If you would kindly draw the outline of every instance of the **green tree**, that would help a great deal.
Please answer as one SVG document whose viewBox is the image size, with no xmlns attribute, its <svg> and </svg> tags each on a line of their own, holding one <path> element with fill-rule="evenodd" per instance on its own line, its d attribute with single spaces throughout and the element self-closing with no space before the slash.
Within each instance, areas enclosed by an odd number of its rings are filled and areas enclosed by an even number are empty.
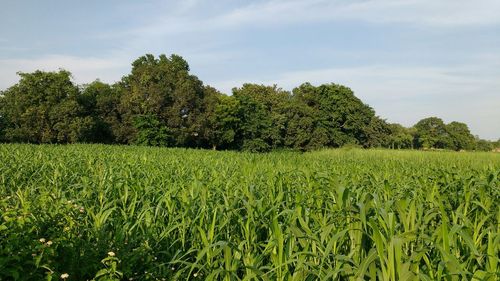
<svg viewBox="0 0 500 281">
<path fill-rule="evenodd" d="M 85 116 L 83 108 L 78 102 L 79 89 L 71 82 L 71 74 L 63 70 L 56 72 L 50 72 L 36 71 L 32 73 L 19 73 L 21 78 L 19 82 L 5 91 L 1 115 L 10 122 L 5 131 L 6 140 L 17 142 L 48 143 L 63 143 L 83 141 L 87 141 L 90 135 L 94 125 L 92 120 Z"/>
<path fill-rule="evenodd" d="M 202 128 L 202 133 L 207 147 L 211 147 L 213 149 L 226 149 L 235 148 L 235 141 L 236 133 L 239 129 L 240 125 L 239 110 L 239 101 L 233 96 L 227 96 L 220 93 L 212 87 L 206 87 L 205 92 L 206 90 L 203 109 L 204 109 L 203 118 L 204 122 Z"/>
<path fill-rule="evenodd" d="M 297 99 L 293 99 L 287 106 L 285 109 L 286 119 L 286 133 L 284 139 L 285 146 L 298 150 L 310 150 L 321 147 L 322 143 L 316 142 L 317 138 L 313 138 L 313 134 L 315 131 L 315 112 L 313 108 L 308 106 Z"/>
<path fill-rule="evenodd" d="M 451 147 L 448 148 L 453 149 L 458 151 L 461 150 L 470 150 L 474 149 L 475 145 L 475 141 L 474 137 L 471 133 L 467 125 L 463 123 L 454 121 L 446 125 L 446 130 L 448 134 L 451 141 L 450 142 Z"/>
<path fill-rule="evenodd" d="M 437 148 L 442 149 L 447 148 L 451 146 L 449 136 L 446 129 L 446 126 L 442 119 L 435 117 L 431 117 L 420 120 L 414 127 L 416 131 L 415 140 L 416 147 L 428 149 L 429 148 Z"/>
<path fill-rule="evenodd" d="M 412 128 L 406 128 L 400 124 L 394 123 L 393 124 L 389 124 L 390 130 L 389 141 L 388 146 L 392 149 L 408 149 L 413 148 L 414 137 L 414 133 L 412 132 Z"/>
<path fill-rule="evenodd" d="M 137 131 L 134 125 L 135 116 L 150 115 L 155 117 L 157 121 L 166 126 L 173 135 L 175 142 L 171 145 L 184 146 L 196 146 L 199 142 L 199 134 L 201 129 L 204 88 L 202 82 L 195 76 L 189 74 L 189 67 L 187 63 L 182 57 L 175 55 L 168 57 L 161 55 L 157 59 L 152 55 L 148 54 L 133 61 L 131 74 L 123 78 L 117 86 L 121 92 L 121 102 L 119 108 L 123 124 L 127 129 L 122 131 L 127 134 L 119 137 L 130 143 L 135 141 Z"/>
<path fill-rule="evenodd" d="M 499 149 L 500 149 L 500 138 L 495 142 L 494 143 L 493 142 L 494 148 Z"/>
<path fill-rule="evenodd" d="M 316 87 L 306 82 L 293 90 L 293 97 L 299 100 L 313 109 L 315 118 L 315 127 L 312 133 L 313 138 L 311 140 L 314 147 L 328 146 L 333 147 L 337 147 L 351 143 L 366 145 L 368 138 L 366 131 L 375 115 L 373 110 L 354 95 L 350 88 L 336 84 L 326 84 Z"/>
<path fill-rule="evenodd" d="M 139 115 L 135 116 L 134 125 L 137 131 L 137 135 L 134 144 L 142 145 L 155 146 L 168 146 L 172 144 L 173 140 L 169 131 L 169 129 L 152 115 Z"/>
<path fill-rule="evenodd" d="M 245 84 L 240 88 L 233 88 L 233 95 L 239 103 L 239 118 L 241 121 L 237 137 L 241 149 L 253 151 L 266 151 L 283 146 L 284 140 L 284 136 L 286 133 L 286 116 L 284 110 L 285 104 L 290 97 L 289 92 L 284 91 L 276 86 L 268 86 L 252 84 Z"/>
<path fill-rule="evenodd" d="M 4 97 L 3 92 L 0 91 L 0 142 L 6 141 L 5 134 L 5 130 L 7 126 L 7 121 L 3 113 L 5 109 L 3 108 L 5 107 L 4 102 Z"/>
<path fill-rule="evenodd" d="M 86 115 L 92 117 L 96 125 L 93 134 L 93 141 L 103 143 L 122 143 L 125 142 L 117 137 L 127 133 L 128 132 L 122 132 L 123 128 L 119 111 L 120 97 L 120 91 L 115 87 L 109 85 L 98 80 L 93 82 L 82 87 L 82 93 L 79 98 L 79 102 L 84 108 Z"/>
<path fill-rule="evenodd" d="M 480 151 L 490 151 L 494 149 L 493 143 L 487 140 L 481 139 L 477 136 L 475 138 L 475 150 Z"/>
<path fill-rule="evenodd" d="M 364 144 L 365 147 L 389 147 L 391 142 L 391 128 L 388 123 L 384 120 L 377 116 L 373 116 L 364 133 L 366 137 L 366 140 Z"/>
</svg>

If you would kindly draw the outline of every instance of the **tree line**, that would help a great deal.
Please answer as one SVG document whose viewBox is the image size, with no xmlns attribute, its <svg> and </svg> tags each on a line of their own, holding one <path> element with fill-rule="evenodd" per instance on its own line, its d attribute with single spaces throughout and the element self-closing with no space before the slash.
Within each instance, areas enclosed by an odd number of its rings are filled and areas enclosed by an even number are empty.
<svg viewBox="0 0 500 281">
<path fill-rule="evenodd" d="M 73 84 L 69 71 L 21 73 L 19 82 L 0 93 L 0 142 L 52 143 L 98 143 L 243 150 L 261 152 L 277 149 L 311 150 L 327 147 L 339 147 L 350 145 L 399 149 L 411 149 L 489 150 L 499 146 L 499 142 L 489 142 L 473 136 L 466 124 L 458 122 L 445 123 L 437 117 L 431 117 L 421 120 L 411 128 L 389 123 L 375 114 L 374 110 L 355 96 L 350 88 L 336 84 L 324 84 L 317 87 L 306 82 L 289 92 L 275 86 L 246 84 L 232 90 L 232 95 L 226 95 L 207 85 L 190 73 L 189 64 L 178 55 L 156 57 L 148 54 L 133 61 L 131 73 L 112 85 L 97 81 L 81 86 Z"/>
</svg>

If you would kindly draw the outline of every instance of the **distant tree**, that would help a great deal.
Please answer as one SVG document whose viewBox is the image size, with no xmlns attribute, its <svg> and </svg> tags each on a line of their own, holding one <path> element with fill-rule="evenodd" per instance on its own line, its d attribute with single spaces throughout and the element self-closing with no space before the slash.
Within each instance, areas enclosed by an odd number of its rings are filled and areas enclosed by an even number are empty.
<svg viewBox="0 0 500 281">
<path fill-rule="evenodd" d="M 95 125 L 92 119 L 85 115 L 84 108 L 78 103 L 79 89 L 71 82 L 71 74 L 63 70 L 56 72 L 50 72 L 36 71 L 32 73 L 19 73 L 21 78 L 19 82 L 5 91 L 3 100 L 2 115 L 10 123 L 5 130 L 5 136 L 7 140 L 15 142 L 50 143 L 62 143 L 87 141 Z"/>
<path fill-rule="evenodd" d="M 158 120 L 156 118 L 154 115 L 139 115 L 135 117 L 134 122 L 134 126 L 137 131 L 137 135 L 134 144 L 140 145 L 155 146 L 170 146 L 174 142 L 168 128 Z"/>
<path fill-rule="evenodd" d="M 96 125 L 92 134 L 92 141 L 102 143 L 111 143 L 116 142 L 120 143 L 116 136 L 120 134 L 119 132 L 121 128 L 121 119 L 118 111 L 118 107 L 120 99 L 119 93 L 111 86 L 98 80 L 93 82 L 82 87 L 82 92 L 78 100 L 83 107 L 86 115 L 93 118 L 94 122 Z"/>
<path fill-rule="evenodd" d="M 315 129 L 316 122 L 314 109 L 297 99 L 293 99 L 287 106 L 285 109 L 286 121 L 286 133 L 284 139 L 284 146 L 299 150 L 310 150 L 316 148 L 317 143 L 313 140 L 313 133 Z M 322 147 L 322 142 L 320 141 L 318 146 Z"/>
<path fill-rule="evenodd" d="M 274 86 L 244 84 L 239 88 L 234 88 L 231 96 L 224 95 L 212 87 L 206 86 L 195 76 L 191 74 L 188 63 L 178 55 L 155 57 L 149 53 L 133 61 L 131 73 L 112 85 L 97 81 L 78 87 L 71 82 L 71 75 L 68 71 L 20 73 L 20 82 L 0 93 L 0 142 L 60 143 L 89 142 L 232 149 L 255 151 L 266 151 L 282 148 L 290 148 L 304 151 L 326 147 L 338 147 L 349 145 L 368 147 L 469 149 L 488 150 L 500 146 L 500 142 L 487 141 L 473 138 L 466 124 L 454 121 L 446 126 L 441 119 L 434 117 L 422 119 L 413 128 L 406 128 L 398 124 L 389 124 L 383 119 L 375 115 L 375 111 L 355 96 L 351 89 L 337 84 L 325 84 L 318 86 L 305 83 L 289 92 Z"/>
<path fill-rule="evenodd" d="M 121 92 L 120 112 L 124 126 L 128 128 L 127 132 L 126 141 L 130 143 L 135 141 L 137 131 L 134 125 L 135 116 L 155 116 L 156 120 L 167 127 L 172 134 L 176 142 L 171 145 L 182 146 L 195 146 L 199 143 L 200 125 L 201 124 L 204 89 L 202 82 L 195 76 L 189 74 L 189 66 L 181 56 L 173 55 L 168 58 L 164 55 L 160 55 L 158 59 L 149 54 L 137 59 L 132 65 L 132 73 L 122 79 L 118 86 Z"/>
<path fill-rule="evenodd" d="M 217 144 L 215 144 L 218 138 L 214 132 L 215 131 L 215 127 L 216 109 L 220 103 L 220 101 L 222 94 L 214 88 L 209 86 L 204 86 L 204 94 L 202 110 L 202 118 L 200 118 L 201 124 L 200 123 L 199 138 L 201 147 L 217 149 Z"/>
<path fill-rule="evenodd" d="M 475 150 L 480 151 L 490 151 L 494 149 L 494 147 L 493 143 L 487 140 L 481 139 L 477 136 L 475 138 Z"/>
<path fill-rule="evenodd" d="M 391 140 L 391 128 L 389 124 L 384 120 L 377 116 L 373 116 L 369 124 L 365 128 L 365 132 L 366 140 L 363 147 L 386 147 L 390 146 Z"/>
<path fill-rule="evenodd" d="M 284 110 L 285 104 L 290 97 L 289 93 L 280 89 L 275 86 L 268 86 L 252 84 L 245 84 L 240 88 L 233 88 L 233 95 L 239 104 L 239 110 L 238 114 L 240 121 L 240 125 L 236 137 L 239 147 L 245 150 L 254 151 L 266 151 L 283 146 L 283 139 L 286 132 L 286 118 Z"/>
<path fill-rule="evenodd" d="M 341 85 L 333 84 L 325 84 L 318 87 L 315 87 L 308 83 L 305 83 L 293 90 L 293 96 L 313 109 L 315 117 L 315 128 L 312 134 L 313 136 L 312 143 L 314 147 L 328 146 L 337 147 L 351 143 L 366 145 L 368 138 L 366 131 L 374 115 L 374 111 L 355 96 L 351 89 Z"/>
<path fill-rule="evenodd" d="M 202 137 L 205 139 L 207 146 L 213 149 L 226 149 L 235 148 L 235 136 L 239 129 L 241 121 L 239 115 L 239 101 L 233 96 L 227 96 L 220 93 L 212 87 L 205 87 L 206 91 L 204 99 L 205 103 L 203 117 L 204 122 L 202 128 Z"/>
<path fill-rule="evenodd" d="M 7 121 L 5 117 L 3 111 L 4 113 L 5 107 L 4 96 L 2 91 L 0 91 L 0 142 L 2 142 L 6 141 L 5 134 L 5 130 L 7 126 Z"/>
<path fill-rule="evenodd" d="M 474 137 L 471 133 L 467 125 L 463 123 L 454 121 L 446 125 L 446 130 L 450 139 L 450 149 L 457 150 L 457 151 L 462 150 L 473 150 L 475 146 L 475 141 Z"/>
<path fill-rule="evenodd" d="M 495 142 L 493 143 L 494 147 L 500 149 L 500 138 Z"/>
<path fill-rule="evenodd" d="M 399 124 L 393 123 L 395 124 L 389 124 L 390 129 L 389 142 L 388 147 L 392 148 L 393 149 L 408 149 L 413 148 L 413 141 L 414 137 L 412 133 L 412 129 L 406 128 L 403 126 Z"/>
<path fill-rule="evenodd" d="M 446 126 L 442 119 L 435 117 L 430 117 L 420 120 L 414 127 L 416 130 L 415 143 L 416 141 L 416 147 L 421 148 L 437 148 L 442 149 L 447 148 L 451 146 L 450 142 L 451 142 L 447 131 Z"/>
</svg>

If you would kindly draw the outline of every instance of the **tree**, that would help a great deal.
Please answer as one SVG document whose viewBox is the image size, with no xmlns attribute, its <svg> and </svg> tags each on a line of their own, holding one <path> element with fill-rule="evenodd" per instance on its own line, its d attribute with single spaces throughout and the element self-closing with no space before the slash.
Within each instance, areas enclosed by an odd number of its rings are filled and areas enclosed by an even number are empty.
<svg viewBox="0 0 500 281">
<path fill-rule="evenodd" d="M 475 138 L 475 150 L 480 151 L 490 151 L 494 149 L 492 142 L 482 139 L 480 139 L 477 135 Z"/>
<path fill-rule="evenodd" d="M 19 82 L 5 91 L 1 115 L 10 122 L 5 131 L 5 136 L 8 141 L 19 142 L 46 143 L 62 143 L 86 141 L 94 125 L 91 119 L 85 116 L 83 108 L 78 102 L 79 89 L 71 82 L 71 74 L 63 70 L 56 72 L 50 72 L 36 71 L 32 73 L 18 73 L 21 78 Z"/>
<path fill-rule="evenodd" d="M 366 130 L 374 116 L 374 111 L 355 96 L 351 89 L 341 85 L 335 84 L 325 84 L 318 87 L 315 87 L 308 83 L 305 83 L 292 91 L 294 97 L 313 109 L 315 118 L 315 127 L 312 133 L 313 137 L 312 142 L 314 147 L 328 146 L 333 147 L 337 147 L 351 143 L 355 143 L 365 145 L 368 139 Z"/>
<path fill-rule="evenodd" d="M 500 149 L 500 138 L 495 142 L 493 142 L 493 145 L 495 149 Z"/>
<path fill-rule="evenodd" d="M 475 140 L 468 127 L 466 124 L 459 122 L 454 121 L 446 125 L 446 130 L 449 136 L 450 140 L 450 149 L 457 150 L 457 151 L 462 150 L 470 150 L 474 149 L 475 145 Z"/>
<path fill-rule="evenodd" d="M 173 140 L 169 131 L 169 129 L 152 115 L 140 115 L 135 117 L 134 126 L 137 131 L 137 135 L 134 144 L 142 145 L 155 146 L 168 146 L 172 144 Z"/>
<path fill-rule="evenodd" d="M 414 126 L 416 130 L 415 143 L 416 141 L 416 147 L 421 148 L 437 148 L 442 149 L 450 147 L 450 139 L 446 129 L 446 127 L 442 119 L 435 117 L 430 117 L 421 120 Z"/>
<path fill-rule="evenodd" d="M 187 61 L 175 54 L 170 56 L 146 54 L 133 61 L 131 73 L 112 85 L 97 81 L 78 87 L 71 80 L 71 75 L 68 71 L 20 73 L 20 81 L 0 94 L 0 142 L 60 143 L 89 142 L 211 148 L 216 149 L 240 149 L 252 151 L 266 151 L 282 148 L 290 148 L 304 151 L 326 147 L 339 147 L 350 144 L 360 145 L 364 147 L 417 148 L 475 149 L 488 150 L 500 146 L 499 142 L 490 142 L 473 138 L 466 124 L 454 121 L 447 125 L 440 119 L 435 117 L 421 119 L 413 128 L 406 128 L 398 124 L 389 124 L 375 113 L 371 107 L 365 104 L 347 87 L 333 83 L 316 86 L 305 83 L 289 92 L 274 86 L 244 84 L 239 88 L 233 88 L 233 96 L 227 96 L 208 86 L 191 74 Z"/>
<path fill-rule="evenodd" d="M 136 116 L 154 116 L 156 120 L 166 127 L 172 134 L 175 141 L 172 145 L 181 146 L 196 146 L 199 142 L 199 134 L 201 121 L 204 90 L 202 82 L 195 76 L 189 74 L 189 66 L 181 56 L 173 55 L 168 58 L 163 54 L 156 58 L 152 55 L 148 54 L 133 62 L 132 73 L 124 78 L 117 86 L 121 92 L 120 114 L 124 125 L 127 129 L 123 130 L 127 134 L 121 137 L 129 143 L 134 143 L 137 132 L 134 122 Z"/>
<path fill-rule="evenodd" d="M 5 109 L 4 101 L 4 97 L 3 92 L 0 91 L 0 142 L 6 141 L 5 134 L 5 130 L 7 126 L 7 121 L 3 113 Z"/>
<path fill-rule="evenodd" d="M 389 147 L 391 140 L 390 138 L 391 134 L 391 128 L 388 123 L 384 120 L 377 116 L 373 116 L 364 133 L 366 137 L 366 140 L 363 147 Z"/>
<path fill-rule="evenodd" d="M 204 122 L 202 128 L 202 135 L 208 147 L 215 149 L 224 149 L 235 148 L 235 139 L 236 133 L 239 129 L 241 121 L 239 117 L 239 102 L 234 96 L 227 96 L 220 93 L 212 87 L 205 87 L 204 108 L 203 118 Z"/>
<path fill-rule="evenodd" d="M 268 86 L 252 84 L 245 84 L 240 88 L 233 88 L 233 95 L 239 103 L 239 118 L 241 121 L 237 136 L 240 148 L 251 151 L 266 151 L 283 146 L 283 139 L 286 132 L 286 118 L 284 110 L 284 106 L 291 94 L 275 86 Z"/>
<path fill-rule="evenodd" d="M 400 124 L 394 123 L 393 124 L 389 124 L 390 131 L 388 147 L 392 149 L 408 149 L 413 148 L 414 133 L 411 128 L 406 128 Z"/>
<path fill-rule="evenodd" d="M 123 138 L 118 137 L 128 133 L 123 131 L 123 128 L 119 111 L 120 97 L 120 92 L 117 87 L 109 85 L 98 80 L 93 82 L 82 87 L 82 93 L 79 97 L 79 102 L 83 107 L 87 116 L 91 116 L 96 124 L 92 139 L 93 142 L 106 143 L 122 143 L 124 142 Z"/>
<path fill-rule="evenodd" d="M 311 150 L 317 148 L 317 138 L 313 138 L 313 134 L 315 130 L 315 114 L 314 109 L 294 98 L 287 106 L 285 109 L 286 119 L 286 133 L 284 139 L 284 146 L 299 150 Z M 323 142 L 319 142 L 319 146 L 320 148 Z"/>
</svg>

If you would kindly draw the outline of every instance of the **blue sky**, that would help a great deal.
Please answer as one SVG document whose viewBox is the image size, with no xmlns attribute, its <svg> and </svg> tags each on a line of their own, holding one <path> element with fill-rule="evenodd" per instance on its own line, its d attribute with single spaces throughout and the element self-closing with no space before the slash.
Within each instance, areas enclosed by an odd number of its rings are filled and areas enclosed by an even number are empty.
<svg viewBox="0 0 500 281">
<path fill-rule="evenodd" d="M 397 122 L 409 127 L 424 117 L 437 116 L 448 122 L 456 120 L 467 123 L 474 135 L 493 140 L 500 138 L 500 1 L 496 0 L 350 0 L 315 0 L 207 1 L 195 0 L 173 1 L 93 0 L 81 1 L 61 0 L 29 1 L 1 0 L 0 19 L 0 89 L 5 89 L 18 81 L 16 71 L 51 70 L 63 68 L 72 72 L 76 83 L 81 84 L 90 82 L 98 78 L 106 82 L 115 82 L 130 71 L 131 61 L 144 54 L 179 54 L 189 62 L 192 72 L 205 82 L 226 93 L 245 82 L 275 84 L 288 90 L 306 81 L 316 84 L 332 82 L 349 86 L 359 98 L 374 108 L 377 114 L 391 122 Z"/>
</svg>

